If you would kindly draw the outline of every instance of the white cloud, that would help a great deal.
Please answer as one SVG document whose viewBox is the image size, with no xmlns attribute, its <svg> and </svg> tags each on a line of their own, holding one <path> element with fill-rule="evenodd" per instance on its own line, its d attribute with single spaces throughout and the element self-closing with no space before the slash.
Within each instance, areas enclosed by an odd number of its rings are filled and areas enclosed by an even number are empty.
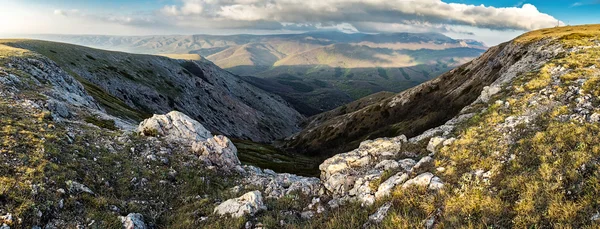
<svg viewBox="0 0 600 229">
<path fill-rule="evenodd" d="M 360 23 L 396 23 L 400 21 L 418 21 L 423 23 L 440 24 L 465 25 L 481 28 L 486 28 L 502 30 L 531 30 L 555 26 L 559 20 L 549 15 L 541 12 L 532 4 L 524 4 L 520 7 L 506 7 L 502 8 L 480 5 L 471 5 L 456 3 L 447 3 L 440 0 L 421 0 L 417 1 L 393 0 L 289 0 L 183 0 L 183 4 L 179 6 L 165 6 L 161 11 L 171 16 L 201 16 L 206 19 L 221 20 L 250 21 L 271 21 L 283 23 L 327 23 L 336 24 L 347 23 L 351 24 Z"/>
<path fill-rule="evenodd" d="M 135 11 L 124 12 L 119 9 L 100 11 L 92 9 L 67 10 L 63 9 L 47 10 L 48 6 L 39 5 L 36 9 L 22 1 L 6 0 L 18 7 L 11 6 L 0 8 L 0 12 L 7 11 L 0 17 L 12 22 L 5 31 L 40 33 L 45 30 L 54 33 L 97 33 L 126 35 L 215 33 L 220 34 L 243 33 L 280 33 L 284 31 L 306 31 L 324 29 L 335 29 L 348 32 L 437 32 L 478 39 L 484 33 L 488 44 L 495 44 L 499 40 L 512 38 L 513 34 L 525 31 L 555 26 L 558 22 L 556 18 L 541 12 L 534 5 L 526 4 L 510 7 L 497 7 L 443 2 L 446 0 L 180 0 L 176 5 L 165 5 L 154 10 L 141 12 Z M 16 17 L 7 15 L 19 15 L 20 23 L 29 26 L 12 26 Z M 14 13 L 16 8 L 21 8 L 20 13 Z M 492 32 L 496 36 L 487 36 Z"/>
<path fill-rule="evenodd" d="M 80 14 L 79 10 L 75 9 L 67 10 L 55 9 L 53 13 L 55 14 L 53 15 L 58 15 L 68 17 L 66 16 L 71 16 L 76 15 L 80 16 Z"/>
</svg>

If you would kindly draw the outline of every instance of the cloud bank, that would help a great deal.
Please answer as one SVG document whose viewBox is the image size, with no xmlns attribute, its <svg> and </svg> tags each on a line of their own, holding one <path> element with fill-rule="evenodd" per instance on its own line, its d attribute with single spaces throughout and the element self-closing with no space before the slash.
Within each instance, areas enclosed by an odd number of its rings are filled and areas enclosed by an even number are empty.
<svg viewBox="0 0 600 229">
<path fill-rule="evenodd" d="M 552 16 L 539 11 L 533 4 L 520 4 L 510 7 L 499 7 L 458 3 L 449 3 L 444 0 L 177 0 L 176 4 L 160 5 L 152 10 L 131 12 L 115 12 L 102 13 L 84 10 L 68 10 L 60 9 L 54 10 L 54 16 L 69 19 L 78 18 L 90 25 L 95 21 L 103 25 L 112 24 L 121 28 L 128 27 L 146 34 L 177 34 L 210 33 L 214 34 L 251 33 L 277 33 L 295 31 L 330 30 L 334 29 L 346 32 L 365 32 L 369 33 L 388 32 L 439 32 L 455 37 L 477 39 L 481 36 L 489 37 L 484 41 L 494 44 L 510 39 L 516 33 L 564 24 Z M 128 31 L 120 29 L 119 34 Z M 230 31 L 222 33 L 218 31 Z"/>
<path fill-rule="evenodd" d="M 401 0 L 301 0 L 182 0 L 181 5 L 171 5 L 165 6 L 160 10 L 160 14 L 175 21 L 185 20 L 198 22 L 202 20 L 206 22 L 223 23 L 239 22 L 248 25 L 254 24 L 259 25 L 267 22 L 283 24 L 324 25 L 350 24 L 356 28 L 366 24 L 414 25 L 416 23 L 429 26 L 433 28 L 443 25 L 462 25 L 499 30 L 531 30 L 556 26 L 559 21 L 555 18 L 538 10 L 534 5 L 524 4 L 520 7 L 508 7 L 502 8 L 480 5 L 471 5 L 456 3 L 447 3 L 440 0 L 417 0 L 411 1 Z M 206 23 L 199 23 L 200 27 Z"/>
</svg>

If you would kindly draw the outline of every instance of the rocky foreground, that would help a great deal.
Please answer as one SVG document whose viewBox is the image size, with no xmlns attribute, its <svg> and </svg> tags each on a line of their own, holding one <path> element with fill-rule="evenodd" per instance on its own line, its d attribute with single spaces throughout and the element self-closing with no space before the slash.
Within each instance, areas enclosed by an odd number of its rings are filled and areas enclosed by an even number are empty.
<svg viewBox="0 0 600 229">
<path fill-rule="evenodd" d="M 199 122 L 177 111 L 145 119 L 134 131 L 125 131 L 88 96 L 81 85 L 62 74 L 27 74 L 9 64 L 19 50 L 0 61 L 0 118 L 0 228 L 317 228 L 457 228 L 461 227 L 524 228 L 595 228 L 600 222 L 600 141 L 597 137 L 600 133 L 600 33 L 597 26 L 559 28 L 528 33 L 492 52 L 496 60 L 505 60 L 493 82 L 484 86 L 474 101 L 461 109 L 453 118 L 410 139 L 403 136 L 362 141 L 357 149 L 330 157 L 321 164 L 319 178 L 284 174 L 239 163 L 236 146 L 225 136 L 211 133 Z M 497 63 L 482 58 L 475 61 L 493 66 Z M 59 114 L 66 111 L 68 118 Z"/>
</svg>

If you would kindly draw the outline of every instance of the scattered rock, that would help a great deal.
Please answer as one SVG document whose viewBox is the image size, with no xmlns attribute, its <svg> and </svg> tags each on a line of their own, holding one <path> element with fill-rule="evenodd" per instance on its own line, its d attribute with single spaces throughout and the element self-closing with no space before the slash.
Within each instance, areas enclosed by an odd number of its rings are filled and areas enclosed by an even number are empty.
<svg viewBox="0 0 600 229">
<path fill-rule="evenodd" d="M 163 136 L 170 139 L 175 140 L 203 141 L 212 137 L 212 134 L 197 121 L 178 111 L 172 111 L 165 115 L 155 115 L 152 117 L 141 122 L 137 130 L 141 134 L 147 136 Z"/>
<path fill-rule="evenodd" d="M 435 222 L 435 218 L 433 217 L 430 218 L 424 221 L 424 225 L 426 229 L 430 229 L 434 227 Z"/>
<path fill-rule="evenodd" d="M 329 201 L 328 201 L 327 205 L 328 204 L 330 208 L 338 208 L 340 205 L 340 201 L 337 199 L 333 199 Z"/>
<path fill-rule="evenodd" d="M 260 191 L 253 191 L 245 194 L 240 197 L 228 200 L 222 203 L 215 208 L 214 212 L 220 215 L 232 214 L 230 215 L 237 218 L 243 216 L 247 214 L 252 215 L 261 210 L 266 210 L 266 206 L 264 205 L 262 195 Z"/>
<path fill-rule="evenodd" d="M 592 113 L 594 114 L 590 115 L 589 120 L 590 122 L 595 123 L 600 122 L 600 113 Z"/>
<path fill-rule="evenodd" d="M 453 137 L 454 138 L 445 139 L 447 140 L 443 141 L 442 145 L 444 146 L 448 146 L 452 144 L 457 139 Z"/>
<path fill-rule="evenodd" d="M 6 215 L 0 216 L 0 223 L 3 223 L 4 225 L 11 224 L 13 222 L 13 218 L 12 214 L 8 213 Z M 11 227 L 6 226 L 9 228 Z"/>
<path fill-rule="evenodd" d="M 597 213 L 593 215 L 590 219 L 591 221 L 595 221 L 600 220 L 600 214 L 598 211 Z"/>
<path fill-rule="evenodd" d="M 84 193 L 88 193 L 93 195 L 94 193 L 93 191 L 84 185 L 80 183 L 70 180 L 66 182 L 66 184 L 70 193 L 75 194 Z"/>
<path fill-rule="evenodd" d="M 119 217 L 121 221 L 123 226 L 122 228 L 125 229 L 146 229 L 147 227 L 144 221 L 144 219 L 142 215 L 138 213 L 130 213 L 125 217 L 121 216 Z"/>
</svg>

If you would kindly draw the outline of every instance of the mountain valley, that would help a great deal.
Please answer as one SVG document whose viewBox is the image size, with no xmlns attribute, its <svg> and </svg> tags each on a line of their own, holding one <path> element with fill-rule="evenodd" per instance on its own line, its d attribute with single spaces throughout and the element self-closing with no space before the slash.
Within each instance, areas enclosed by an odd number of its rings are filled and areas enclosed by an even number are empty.
<svg viewBox="0 0 600 229">
<path fill-rule="evenodd" d="M 368 95 L 381 91 L 400 92 L 433 78 L 480 55 L 488 48 L 482 43 L 470 40 L 456 40 L 440 34 L 430 33 L 349 34 L 340 32 L 325 31 L 299 34 L 261 35 L 232 35 L 226 36 L 204 35 L 176 36 L 144 36 L 138 37 L 50 35 L 34 36 L 34 38 L 64 42 L 111 50 L 151 54 L 179 55 L 178 58 L 198 58 L 190 55 L 182 56 L 180 54 L 197 54 L 224 69 L 241 76 L 249 83 L 281 96 L 303 115 L 310 116 L 335 108 Z"/>
<path fill-rule="evenodd" d="M 600 222 L 600 139 L 600 25 L 558 27 L 532 31 L 486 50 L 479 42 L 452 39 L 436 34 L 361 34 L 311 33 L 294 35 L 205 37 L 194 36 L 128 37 L 92 36 L 66 36 L 84 45 L 102 46 L 167 56 L 108 51 L 57 42 L 20 39 L 0 40 L 0 228 L 418 228 L 595 228 Z M 402 55 L 410 56 L 412 66 L 380 65 L 388 58 L 403 60 Z M 285 46 L 300 36 L 303 45 Z M 340 54 L 338 48 L 345 45 L 344 51 L 367 56 Z M 390 43 L 405 36 L 410 42 Z M 261 39 L 269 39 L 270 46 L 261 46 Z"/>
</svg>

